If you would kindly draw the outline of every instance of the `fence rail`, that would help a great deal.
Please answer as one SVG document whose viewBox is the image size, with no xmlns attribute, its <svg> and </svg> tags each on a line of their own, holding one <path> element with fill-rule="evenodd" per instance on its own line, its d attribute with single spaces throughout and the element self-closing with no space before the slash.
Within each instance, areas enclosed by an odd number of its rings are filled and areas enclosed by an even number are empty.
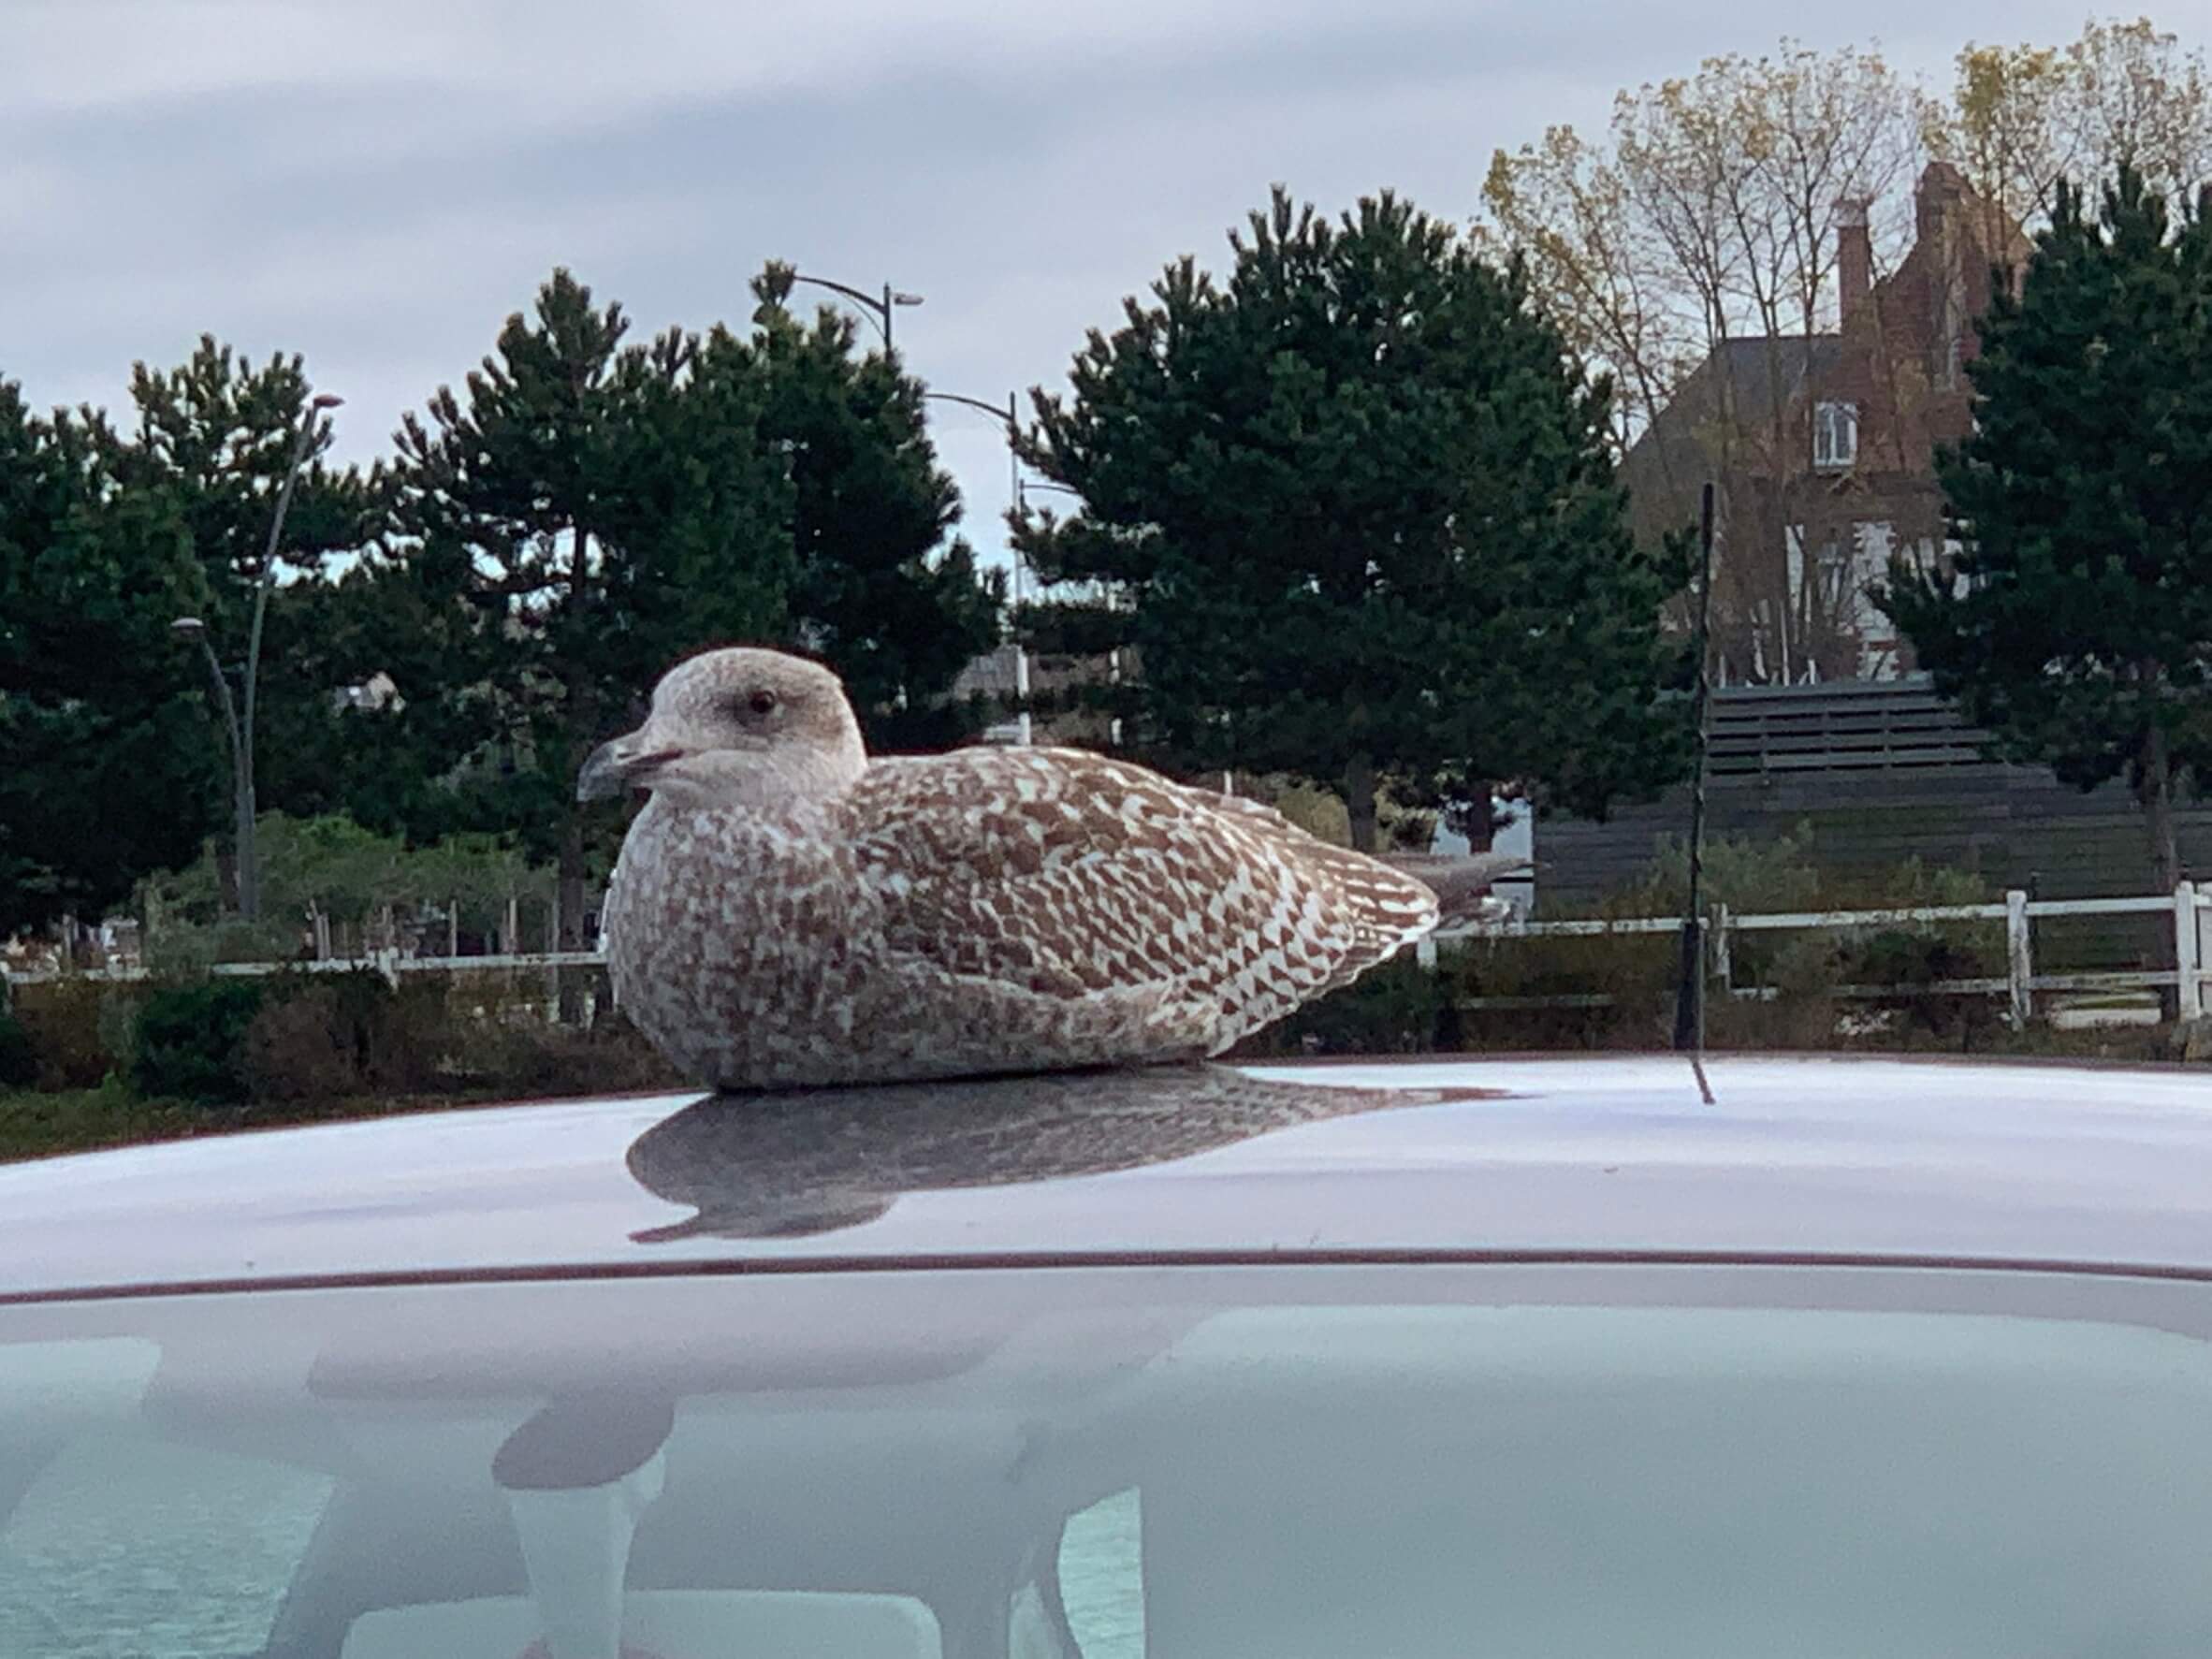
<svg viewBox="0 0 2212 1659">
<path fill-rule="evenodd" d="M 290 972 L 323 974 L 375 971 L 391 980 L 409 973 L 440 972 L 546 971 L 570 968 L 604 968 L 606 958 L 601 952 L 518 953 L 432 956 L 410 955 L 388 950 L 361 956 L 211 964 L 209 973 L 224 977 L 254 977 Z M 67 970 L 53 968 L 8 972 L 10 984 L 31 984 L 68 979 L 112 982 L 141 982 L 154 976 L 145 966 L 132 966 Z"/>
<path fill-rule="evenodd" d="M 1949 980 L 1909 985 L 1841 985 L 1830 993 L 1845 999 L 1873 999 L 1911 992 L 1933 995 L 2003 996 L 2014 1025 L 2024 1026 L 2033 1017 L 2037 994 L 2177 990 L 2180 1019 L 2202 1018 L 2212 992 L 2212 942 L 2205 939 L 2212 892 L 2184 880 L 2171 895 L 2059 900 L 2032 900 L 2024 890 L 2009 891 L 2001 902 L 1854 910 L 1736 913 L 1720 905 L 1700 920 L 1709 977 L 1727 995 L 1748 998 L 1771 997 L 1771 990 L 1734 984 L 1732 942 L 1739 935 L 1791 930 L 1826 931 L 1963 922 L 2002 923 L 2006 930 L 2008 971 L 2004 977 Z M 2041 974 L 2035 970 L 2032 924 L 2041 919 L 2118 914 L 2171 916 L 2176 968 Z M 1521 939 L 1681 934 L 1687 922 L 1679 916 L 1477 924 L 1440 930 L 1417 947 L 1422 963 L 1434 965 L 1440 944 Z M 1472 1009 L 1586 1008 L 1610 1005 L 1613 999 L 1601 994 L 1468 997 L 1461 1006 Z"/>
<path fill-rule="evenodd" d="M 1732 942 L 1739 935 L 1792 930 L 1839 930 L 1961 922 L 2002 923 L 2006 928 L 2008 971 L 2003 978 L 1961 979 L 1904 985 L 1841 985 L 1829 994 L 1847 999 L 1873 999 L 1901 993 L 2004 997 L 2016 1026 L 2030 1021 L 2038 994 L 2160 991 L 2176 988 L 2181 1019 L 2203 1017 L 2212 987 L 2212 942 L 2205 938 L 2212 908 L 2212 890 L 2184 880 L 2170 895 L 2036 901 L 2018 889 L 1994 903 L 1850 910 L 1735 913 L 1719 905 L 1702 919 L 1709 975 L 1724 994 L 1746 998 L 1771 997 L 1771 990 L 1734 984 Z M 2032 924 L 2040 919 L 2112 914 L 2166 914 L 2172 918 L 2175 968 L 2039 974 L 2034 966 Z M 413 973 L 526 972 L 604 967 L 603 952 L 518 953 L 478 955 L 408 956 L 388 950 L 364 957 L 218 964 L 211 971 L 223 976 L 377 971 L 393 982 Z M 1433 967 L 1440 945 L 1522 939 L 1680 934 L 1686 923 L 1680 916 L 1473 924 L 1437 931 L 1417 946 L 1420 961 Z M 1609 995 L 1594 993 L 1471 997 L 1462 1004 L 1470 1009 L 1595 1008 L 1612 1004 Z M 147 968 L 99 968 L 69 974 L 54 969 L 8 973 L 13 984 L 36 983 L 65 977 L 121 982 L 147 979 Z"/>
</svg>

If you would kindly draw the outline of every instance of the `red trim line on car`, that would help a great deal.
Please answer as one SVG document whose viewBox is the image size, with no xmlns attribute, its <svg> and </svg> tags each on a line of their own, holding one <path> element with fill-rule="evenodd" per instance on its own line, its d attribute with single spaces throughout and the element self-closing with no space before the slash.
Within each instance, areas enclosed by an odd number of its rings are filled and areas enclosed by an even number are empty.
<svg viewBox="0 0 2212 1659">
<path fill-rule="evenodd" d="M 1681 1266 L 1703 1268 L 1809 1268 L 2016 1273 L 2212 1283 L 2212 1267 L 2017 1257 L 1858 1252 L 1747 1252 L 1710 1251 L 1301 1247 L 1282 1249 L 1191 1249 L 993 1252 L 667 1260 L 282 1274 L 184 1281 L 151 1281 L 0 1292 L 0 1307 L 251 1292 L 709 1277 L 975 1271 L 1354 1266 Z"/>
</svg>

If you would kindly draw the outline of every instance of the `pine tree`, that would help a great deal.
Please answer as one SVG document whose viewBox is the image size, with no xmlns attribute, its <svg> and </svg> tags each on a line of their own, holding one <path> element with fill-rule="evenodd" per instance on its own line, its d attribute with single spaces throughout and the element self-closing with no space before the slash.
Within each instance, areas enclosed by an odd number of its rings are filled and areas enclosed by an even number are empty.
<svg viewBox="0 0 2212 1659">
<path fill-rule="evenodd" d="M 409 415 L 399 436 L 394 559 L 383 573 L 385 612 L 440 646 L 400 691 L 465 711 L 470 728 L 446 824 L 507 830 L 535 855 L 557 858 L 563 947 L 582 947 L 591 822 L 573 799 L 575 771 L 593 744 L 643 712 L 638 700 L 676 658 L 709 645 L 778 636 L 791 577 L 789 480 L 760 428 L 764 391 L 749 346 L 720 332 L 705 341 L 672 329 L 646 345 L 623 345 L 628 319 L 562 270 L 542 288 L 532 316 L 512 316 L 479 371 L 431 400 L 428 423 Z"/>
<path fill-rule="evenodd" d="M 93 918 L 126 897 L 141 876 L 194 858 L 212 821 L 221 752 L 189 684 L 180 677 L 168 624 L 194 603 L 202 584 L 182 527 L 167 503 L 121 489 L 109 464 L 117 442 L 96 415 L 34 417 L 13 384 L 0 380 L 0 933 L 43 924 L 69 911 Z"/>
<path fill-rule="evenodd" d="M 980 574 L 970 546 L 953 535 L 961 506 L 952 477 L 938 466 L 924 422 L 924 386 L 886 353 L 857 354 L 851 318 L 826 309 L 806 328 L 786 310 L 793 272 L 773 264 L 755 282 L 755 351 L 767 386 L 764 429 L 791 457 L 796 567 L 790 601 L 793 642 L 818 654 L 841 674 L 872 749 L 941 747 L 967 734 L 966 712 L 948 704 L 944 695 L 962 667 L 997 642 L 1000 594 L 996 581 Z"/>
<path fill-rule="evenodd" d="M 1911 639 L 1921 662 L 2012 758 L 2044 762 L 2085 791 L 2124 775 L 2143 810 L 2158 884 L 2170 889 L 2182 876 L 2172 811 L 2176 793 L 2212 775 L 2212 226 L 2201 213 L 2175 225 L 2164 200 L 2124 168 L 2093 214 L 2077 191 L 2063 190 L 2016 291 L 2001 289 L 1980 328 L 1980 353 L 1971 366 L 1978 429 L 1938 465 L 1958 555 L 1953 571 L 1896 567 L 1879 602 Z"/>
<path fill-rule="evenodd" d="M 304 599 L 325 581 L 335 557 L 358 551 L 376 531 L 379 481 L 351 467 L 332 469 L 322 460 L 333 435 L 327 417 L 309 419 L 309 441 L 272 560 L 269 539 L 309 406 L 311 390 L 300 357 L 277 353 L 258 366 L 208 335 L 185 362 L 167 371 L 134 366 L 130 426 L 122 431 L 95 422 L 117 491 L 179 526 L 199 576 L 184 610 L 201 618 L 243 716 L 256 600 L 265 582 L 269 589 L 258 669 L 252 677 L 255 794 L 262 810 L 296 810 L 326 790 L 327 780 L 299 761 L 326 748 L 336 687 L 319 638 L 292 625 Z M 218 750 L 221 763 L 211 802 L 226 869 L 231 871 L 228 736 L 198 648 L 172 640 L 162 659 L 176 681 L 203 709 L 203 742 Z"/>
<path fill-rule="evenodd" d="M 1386 192 L 1332 224 L 1280 191 L 1232 241 L 1233 266 L 1220 284 L 1186 258 L 1171 267 L 1112 337 L 1095 331 L 1072 368 L 1070 398 L 1040 397 L 1026 458 L 1083 499 L 1072 519 L 1039 514 L 1018 528 L 1018 542 L 1055 594 L 1026 622 L 1040 645 L 1073 649 L 1132 647 L 1139 665 L 1122 706 L 1131 741 L 1169 764 L 1295 773 L 1343 792 L 1356 845 L 1374 845 L 1378 780 L 1410 799 L 1448 797 L 1485 829 L 1492 786 L 1524 787 L 1546 804 L 1590 813 L 1679 777 L 1686 748 L 1663 686 L 1681 666 L 1657 633 L 1659 610 L 1676 578 L 1633 545 L 1608 452 L 1606 387 L 1579 376 L 1555 330 L 1533 312 L 1521 269 L 1488 266 L 1449 230 Z"/>
</svg>

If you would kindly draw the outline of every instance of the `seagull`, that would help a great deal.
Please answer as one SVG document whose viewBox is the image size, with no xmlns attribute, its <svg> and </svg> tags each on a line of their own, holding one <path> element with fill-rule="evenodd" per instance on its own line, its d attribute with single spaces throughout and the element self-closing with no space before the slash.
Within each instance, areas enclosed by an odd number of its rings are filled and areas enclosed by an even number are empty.
<svg viewBox="0 0 2212 1659">
<path fill-rule="evenodd" d="M 842 684 L 827 667 L 780 651 L 737 647 L 695 654 L 661 678 L 643 725 L 601 746 L 580 769 L 577 799 L 648 794 L 625 838 L 604 907 L 603 929 L 617 1003 L 673 1066 L 720 1092 L 877 1084 L 1203 1060 L 1364 972 L 1438 925 L 1439 894 L 1415 875 L 1311 836 L 1265 805 L 1185 786 L 1124 760 L 1070 748 L 976 746 L 936 755 L 869 757 Z"/>
</svg>

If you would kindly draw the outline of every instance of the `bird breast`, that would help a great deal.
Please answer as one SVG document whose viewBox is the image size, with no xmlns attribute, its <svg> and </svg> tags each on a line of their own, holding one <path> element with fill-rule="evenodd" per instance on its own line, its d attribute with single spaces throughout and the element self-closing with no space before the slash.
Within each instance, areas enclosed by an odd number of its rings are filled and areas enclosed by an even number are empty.
<svg viewBox="0 0 2212 1659">
<path fill-rule="evenodd" d="M 850 993 L 850 981 L 882 929 L 853 873 L 849 837 L 824 832 L 829 827 L 737 808 L 671 807 L 655 797 L 641 812 L 626 838 L 611 891 L 607 929 L 611 969 L 624 1003 L 662 987 L 690 987 L 686 1000 L 705 1003 L 692 1011 L 726 1018 L 741 1014 L 748 1001 L 795 1011 Z"/>
</svg>

